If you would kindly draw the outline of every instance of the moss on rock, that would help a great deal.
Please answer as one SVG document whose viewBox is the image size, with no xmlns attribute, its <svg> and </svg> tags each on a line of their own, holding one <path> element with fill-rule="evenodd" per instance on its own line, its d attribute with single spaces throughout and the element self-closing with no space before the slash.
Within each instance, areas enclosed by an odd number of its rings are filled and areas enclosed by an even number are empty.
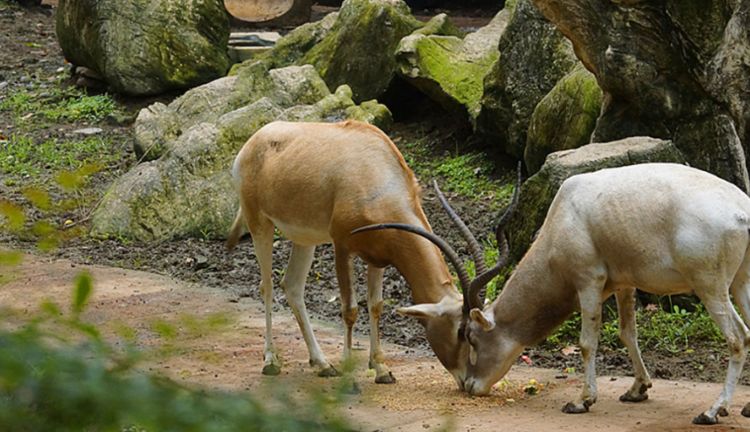
<svg viewBox="0 0 750 432">
<path fill-rule="evenodd" d="M 485 78 L 480 112 L 476 121 L 476 131 L 494 145 L 498 145 L 508 154 L 522 158 L 525 147 L 530 118 L 537 104 L 554 86 L 561 78 L 571 71 L 578 61 L 568 40 L 548 21 L 539 12 L 528 0 L 518 0 L 509 23 L 499 42 L 500 57 Z"/>
<path fill-rule="evenodd" d="M 412 16 L 408 7 L 402 0 L 346 0 L 342 5 L 338 17 L 331 30 L 322 40 L 308 51 L 297 63 L 302 64 L 313 64 L 330 88 L 334 89 L 343 84 L 349 85 L 353 93 L 353 99 L 358 102 L 378 97 L 386 90 L 395 74 L 396 62 L 393 53 L 403 37 L 422 27 L 421 23 Z"/>
<path fill-rule="evenodd" d="M 74 64 L 87 67 L 98 72 L 115 91 L 135 95 L 155 94 L 174 89 L 188 88 L 207 82 L 224 75 L 230 65 L 226 48 L 229 36 L 229 20 L 221 0 L 199 0 L 157 1 L 145 0 L 125 1 L 61 0 L 58 4 L 56 19 L 56 30 L 61 47 L 67 59 Z"/>
<path fill-rule="evenodd" d="M 499 56 L 497 45 L 500 37 L 508 21 L 508 11 L 503 10 L 486 26 L 464 38 L 453 35 L 430 34 L 426 26 L 401 40 L 396 53 L 400 75 L 447 109 L 465 111 L 472 122 L 479 112 L 485 76 Z"/>
<path fill-rule="evenodd" d="M 147 241 L 158 241 L 186 237 L 224 238 L 236 212 L 237 198 L 230 177 L 230 169 L 233 158 L 250 136 L 264 125 L 275 120 L 308 121 L 333 121 L 351 118 L 367 121 L 382 127 L 392 122 L 389 109 L 372 100 L 357 106 L 352 99 L 352 90 L 343 85 L 332 95 L 312 67 L 308 65 L 269 70 L 265 78 L 256 82 L 254 102 L 220 115 L 204 116 L 192 124 L 184 123 L 179 134 L 165 144 L 166 151 L 156 160 L 138 165 L 114 183 L 92 217 L 92 234 L 101 237 L 115 237 Z M 172 107 L 174 114 L 187 107 Z M 242 77 L 229 77 L 238 80 Z"/>
<path fill-rule="evenodd" d="M 579 64 L 576 68 L 558 82 L 555 86 L 537 105 L 530 119 L 526 145 L 524 152 L 524 162 L 530 174 L 536 173 L 541 167 L 547 155 L 556 151 L 577 148 L 588 143 L 595 126 L 601 108 L 602 92 L 598 86 L 594 76 Z"/>
</svg>

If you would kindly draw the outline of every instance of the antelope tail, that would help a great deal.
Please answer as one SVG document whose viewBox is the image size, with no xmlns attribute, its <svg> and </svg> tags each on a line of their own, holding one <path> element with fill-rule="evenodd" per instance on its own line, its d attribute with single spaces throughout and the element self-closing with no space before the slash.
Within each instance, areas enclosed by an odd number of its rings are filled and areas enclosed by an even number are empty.
<svg viewBox="0 0 750 432">
<path fill-rule="evenodd" d="M 228 234 L 227 240 L 225 244 L 227 250 L 231 251 L 235 248 L 239 241 L 239 240 L 243 233 L 244 220 L 241 205 L 237 212 L 237 214 L 230 230 Z"/>
</svg>

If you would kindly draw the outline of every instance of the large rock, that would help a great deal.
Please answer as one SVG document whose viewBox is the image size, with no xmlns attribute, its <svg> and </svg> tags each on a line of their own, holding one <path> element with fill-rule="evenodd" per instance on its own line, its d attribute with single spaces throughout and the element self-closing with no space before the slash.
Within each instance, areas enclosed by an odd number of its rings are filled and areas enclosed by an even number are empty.
<svg viewBox="0 0 750 432">
<path fill-rule="evenodd" d="M 146 160 L 152 160 L 161 156 L 167 149 L 167 145 L 192 126 L 205 122 L 214 122 L 223 115 L 265 97 L 269 97 L 286 106 L 293 103 L 302 104 L 312 104 L 329 92 L 325 83 L 321 81 L 316 71 L 311 66 L 289 68 L 269 69 L 266 62 L 257 62 L 243 69 L 236 75 L 225 77 L 190 90 L 167 106 L 158 102 L 140 111 L 135 123 L 135 152 Z"/>
<path fill-rule="evenodd" d="M 423 25 L 411 15 L 409 7 L 401 0 L 345 0 L 339 12 L 337 20 L 330 32 L 316 45 L 301 58 L 301 64 L 313 64 L 331 89 L 343 84 L 351 86 L 356 102 L 378 97 L 387 89 L 395 75 L 397 66 L 394 53 L 401 39 Z"/>
<path fill-rule="evenodd" d="M 564 180 L 574 175 L 601 169 L 652 162 L 669 162 L 684 163 L 684 158 L 672 142 L 648 137 L 633 137 L 613 142 L 589 144 L 574 150 L 566 150 L 550 154 L 539 172 L 523 183 L 519 199 L 519 208 L 509 223 L 507 231 L 512 259 L 518 262 L 529 247 L 542 224 L 553 199 Z"/>
<path fill-rule="evenodd" d="M 473 122 L 478 114 L 482 95 L 484 78 L 499 56 L 497 45 L 507 25 L 511 11 L 507 9 L 502 9 L 489 24 L 464 37 L 452 34 L 454 28 L 437 24 L 447 22 L 443 15 L 438 15 L 423 28 L 402 39 L 396 52 L 400 75 L 423 92 L 449 110 L 459 111 Z M 424 31 L 436 27 L 435 31 Z"/>
<path fill-rule="evenodd" d="M 395 75 L 397 66 L 394 54 L 400 40 L 425 25 L 412 16 L 407 5 L 401 0 L 345 0 L 338 12 L 326 16 L 323 20 L 300 27 L 278 41 L 274 49 L 233 68 L 231 74 L 238 73 L 258 62 L 264 62 L 275 68 L 291 65 L 312 64 L 332 90 L 343 84 L 350 85 L 356 102 L 377 98 L 387 89 Z"/>
<path fill-rule="evenodd" d="M 607 141 L 634 135 L 646 135 L 672 140 L 692 166 L 712 172 L 747 191 L 749 186 L 742 139 L 747 139 L 747 123 L 750 116 L 750 25 L 750 5 L 747 1 L 720 0 L 709 2 L 687 2 L 676 0 L 660 2 L 620 2 L 589 0 L 533 0 L 542 13 L 571 40 L 580 59 L 596 77 L 604 93 L 605 102 L 593 136 L 597 141 Z"/>
<path fill-rule="evenodd" d="M 560 80 L 550 92 L 539 103 L 534 110 L 530 121 L 524 153 L 524 160 L 528 174 L 534 174 L 540 169 L 547 155 L 556 151 L 574 149 L 589 143 L 601 108 L 602 93 L 596 82 L 596 78 L 580 64 L 574 70 Z"/>
<path fill-rule="evenodd" d="M 60 45 L 67 60 L 76 65 L 85 66 L 97 72 L 115 91 L 135 95 L 157 94 L 168 90 L 188 88 L 210 81 L 225 74 L 230 64 L 227 52 L 229 21 L 221 0 L 59 0 L 56 16 L 56 31 Z"/>
<path fill-rule="evenodd" d="M 162 145 L 162 154 L 158 159 L 138 165 L 116 181 L 108 191 L 92 217 L 92 235 L 150 241 L 189 237 L 224 238 L 237 209 L 237 195 L 232 185 L 229 171 L 233 158 L 247 139 L 262 126 L 274 120 L 305 121 L 336 121 L 350 118 L 369 122 L 384 127 L 390 120 L 390 113 L 384 106 L 372 101 L 357 105 L 353 102 L 351 89 L 343 85 L 332 95 L 325 84 L 310 65 L 270 70 L 251 96 L 248 104 L 222 114 L 215 112 L 211 114 L 200 113 L 193 107 L 187 107 L 185 100 L 174 102 L 168 106 L 160 106 L 158 114 L 151 106 L 148 120 L 155 130 L 169 130 L 168 139 L 162 139 L 157 132 L 149 135 Z M 181 112 L 192 112 L 191 121 L 183 122 L 179 117 Z M 241 88 L 240 77 L 233 77 L 234 83 L 220 83 Z"/>
<path fill-rule="evenodd" d="M 477 132 L 485 136 L 489 142 L 500 147 L 507 153 L 519 158 L 523 157 L 529 121 L 536 105 L 577 62 L 570 43 L 528 0 L 519 0 L 516 5 L 512 17 L 499 42 L 500 57 L 485 78 L 480 112 L 476 122 Z"/>
</svg>

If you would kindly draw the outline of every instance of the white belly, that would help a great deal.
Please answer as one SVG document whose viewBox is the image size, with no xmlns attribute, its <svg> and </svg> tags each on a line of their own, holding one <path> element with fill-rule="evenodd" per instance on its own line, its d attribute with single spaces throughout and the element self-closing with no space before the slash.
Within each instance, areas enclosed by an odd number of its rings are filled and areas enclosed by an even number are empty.
<svg viewBox="0 0 750 432">
<path fill-rule="evenodd" d="M 272 219 L 275 225 L 285 238 L 286 238 L 297 244 L 311 246 L 326 243 L 331 243 L 332 241 L 327 228 L 311 226 L 309 225 L 298 225 L 288 224 Z"/>
</svg>

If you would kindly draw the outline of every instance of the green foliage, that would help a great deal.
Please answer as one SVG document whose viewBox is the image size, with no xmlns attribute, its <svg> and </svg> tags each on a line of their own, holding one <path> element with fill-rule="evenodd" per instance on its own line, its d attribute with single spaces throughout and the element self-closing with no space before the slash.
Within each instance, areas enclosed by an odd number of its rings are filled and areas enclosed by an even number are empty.
<svg viewBox="0 0 750 432">
<path fill-rule="evenodd" d="M 672 353 L 690 352 L 695 344 L 714 346 L 720 348 L 724 343 L 724 337 L 702 304 L 698 304 L 695 310 L 690 312 L 675 306 L 672 311 L 666 311 L 656 308 L 637 309 L 636 315 L 639 343 L 642 350 L 653 350 Z M 580 314 L 576 313 L 562 324 L 554 333 L 547 338 L 546 343 L 556 346 L 577 344 L 580 335 L 581 319 Z M 622 348 L 619 339 L 619 326 L 616 311 L 608 307 L 603 316 L 611 318 L 603 320 L 600 338 L 600 346 L 615 349 Z"/>
<path fill-rule="evenodd" d="M 84 91 L 73 87 L 63 87 L 58 85 L 52 88 L 36 89 L 24 89 L 11 94 L 6 99 L 0 99 L 0 111 L 11 111 L 18 123 L 27 123 L 33 120 L 37 121 L 41 118 L 52 122 L 74 122 L 82 120 L 87 120 L 93 122 L 100 121 L 116 111 L 116 103 L 110 95 L 96 95 L 92 96 L 86 95 Z"/>
<path fill-rule="evenodd" d="M 90 273 L 82 272 L 76 278 L 75 282 L 74 299 L 72 307 L 73 312 L 77 315 L 80 315 L 91 296 L 93 288 L 93 284 Z"/>
<path fill-rule="evenodd" d="M 35 142 L 31 137 L 21 134 L 14 134 L 6 141 L 0 143 L 0 173 L 13 177 L 23 177 L 38 181 L 43 174 L 63 170 L 72 171 L 84 168 L 90 174 L 93 168 L 100 168 L 123 157 L 112 150 L 113 144 L 109 138 L 98 136 L 92 136 L 79 139 L 69 139 L 61 140 L 54 138 L 41 142 Z"/>
<path fill-rule="evenodd" d="M 113 431 L 131 430 L 146 431 L 229 431 L 252 430 L 267 431 L 346 430 L 342 421 L 325 419 L 332 418 L 332 401 L 316 396 L 310 407 L 289 406 L 286 400 L 282 408 L 273 410 L 246 395 L 193 389 L 185 387 L 167 379 L 138 373 L 133 368 L 133 364 L 112 355 L 101 341 L 87 333 L 85 341 L 75 345 L 50 344 L 48 340 L 55 337 L 42 330 L 38 322 L 13 332 L 0 330 L 0 429 L 17 431 L 73 431 L 90 430 Z M 72 330 L 80 329 L 81 325 L 71 325 Z"/>
<path fill-rule="evenodd" d="M 484 244 L 483 251 L 484 260 L 488 267 L 494 266 L 499 256 L 499 251 L 497 247 L 495 239 L 491 238 Z M 498 291 L 498 286 L 502 287 L 502 284 L 505 279 L 504 277 L 496 277 L 486 285 L 486 290 L 485 297 L 488 301 L 492 301 L 497 297 Z M 465 266 L 470 278 L 474 278 L 476 275 L 476 267 L 474 261 L 468 261 Z"/>
<path fill-rule="evenodd" d="M 513 188 L 513 183 L 493 179 L 494 164 L 483 152 L 466 152 L 436 156 L 436 151 L 427 139 L 422 139 L 400 144 L 398 145 L 407 163 L 419 178 L 425 181 L 438 176 L 441 189 L 454 192 L 475 200 L 492 197 L 491 207 L 498 206 L 510 198 Z"/>
<path fill-rule="evenodd" d="M 97 327 L 80 319 L 94 289 L 90 274 L 80 273 L 75 280 L 69 314 L 52 301 L 45 301 L 37 312 L 30 315 L 7 309 L 2 310 L 3 324 L 0 328 L 0 430 L 17 431 L 202 431 L 303 431 L 312 430 L 335 431 L 349 430 L 337 414 L 336 409 L 343 394 L 343 387 L 332 394 L 325 394 L 312 390 L 301 396 L 301 403 L 291 399 L 288 394 L 269 394 L 260 399 L 245 393 L 230 393 L 187 387 L 165 378 L 143 373 L 138 363 L 150 355 L 135 348 L 136 330 L 120 325 L 114 332 L 121 337 L 119 345 L 111 345 L 102 335 Z M 161 324 L 177 336 L 183 327 L 187 335 L 194 337 L 228 324 L 227 316 L 212 315 L 202 319 L 182 317 L 177 324 Z M 20 261 L 20 254 L 4 251 L 0 256 L 0 264 L 11 265 Z M 352 386 L 351 378 L 341 380 L 342 385 Z"/>
<path fill-rule="evenodd" d="M 645 349 L 655 349 L 672 353 L 687 352 L 691 351 L 691 341 L 699 340 L 714 344 L 718 347 L 724 343 L 724 338 L 716 325 L 706 311 L 703 305 L 699 304 L 694 311 L 689 312 L 674 305 L 673 311 L 669 313 L 660 311 L 643 313 L 640 317 L 644 324 L 639 328 L 639 335 Z"/>
<path fill-rule="evenodd" d="M 436 164 L 434 172 L 445 178 L 445 187 L 470 198 L 479 198 L 484 191 L 491 191 L 496 186 L 487 178 L 487 174 L 493 170 L 493 164 L 482 153 L 468 153 L 459 155 L 448 157 Z"/>
</svg>

